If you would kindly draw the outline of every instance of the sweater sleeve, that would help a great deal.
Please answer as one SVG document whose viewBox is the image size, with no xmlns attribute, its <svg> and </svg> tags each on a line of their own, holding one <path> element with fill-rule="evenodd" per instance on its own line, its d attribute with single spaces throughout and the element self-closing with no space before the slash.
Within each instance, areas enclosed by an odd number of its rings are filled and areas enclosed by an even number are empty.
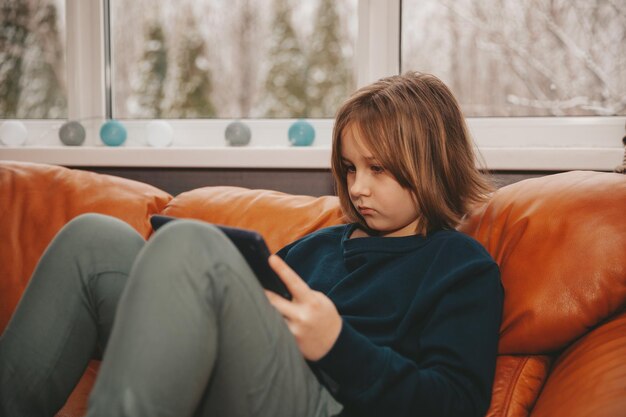
<svg viewBox="0 0 626 417">
<path fill-rule="evenodd" d="M 495 263 L 482 257 L 450 271 L 445 276 L 427 280 L 427 288 L 419 293 L 428 300 L 434 300 L 419 337 L 419 350 L 412 360 L 390 348 L 377 345 L 356 330 L 345 319 L 339 336 L 331 350 L 314 365 L 337 385 L 333 393 L 344 405 L 349 415 L 378 416 L 384 415 L 405 416 L 461 417 L 484 416 L 488 408 L 491 396 L 503 297 L 498 268 Z"/>
</svg>

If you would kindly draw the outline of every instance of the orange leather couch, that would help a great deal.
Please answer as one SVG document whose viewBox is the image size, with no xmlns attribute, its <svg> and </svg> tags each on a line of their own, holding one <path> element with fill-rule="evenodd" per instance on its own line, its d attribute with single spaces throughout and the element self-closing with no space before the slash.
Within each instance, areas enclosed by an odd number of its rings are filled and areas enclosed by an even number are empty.
<svg viewBox="0 0 626 417">
<path fill-rule="evenodd" d="M 499 189 L 487 204 L 475 210 L 460 228 L 475 237 L 486 247 L 500 265 L 506 294 L 493 397 L 488 416 L 530 417 L 614 417 L 626 415 L 626 175 L 591 172 L 569 172 L 524 181 Z M 147 238 L 150 234 L 149 215 L 160 213 L 255 229 L 265 236 L 271 249 L 276 250 L 285 244 L 316 229 L 343 222 L 336 197 L 295 196 L 273 191 L 225 187 L 200 188 L 174 197 L 149 185 L 124 179 L 54 166 L 0 161 L 0 332 L 4 328 L 43 250 L 62 225 L 80 213 L 95 212 L 110 214 L 126 221 Z M 97 373 L 98 362 L 90 363 L 83 378 L 59 416 L 81 416 L 85 414 L 86 399 Z"/>
</svg>

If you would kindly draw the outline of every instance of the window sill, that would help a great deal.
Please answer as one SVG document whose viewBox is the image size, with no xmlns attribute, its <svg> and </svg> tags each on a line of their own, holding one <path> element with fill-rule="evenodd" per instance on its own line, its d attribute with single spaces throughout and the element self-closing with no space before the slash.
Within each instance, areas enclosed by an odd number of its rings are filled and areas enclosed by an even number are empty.
<svg viewBox="0 0 626 417">
<path fill-rule="evenodd" d="M 186 167 L 209 168 L 297 168 L 304 169 L 329 167 L 330 149 L 318 147 L 299 148 L 283 147 L 182 147 L 162 148 L 140 147 L 106 147 L 38 147 L 0 148 L 0 160 L 12 160 L 73 166 L 128 167 Z"/>
<path fill-rule="evenodd" d="M 113 148 L 105 147 L 33 147 L 0 147 L 0 160 L 10 160 L 71 166 L 130 167 L 177 167 L 200 168 L 261 168 L 284 169 L 328 169 L 330 165 L 330 147 L 174 147 L 170 148 L 128 147 Z M 541 171 L 587 170 L 611 171 L 622 162 L 624 149 L 599 147 L 590 148 L 582 147 L 509 147 L 505 148 L 491 147 L 481 147 L 480 152 L 490 170 Z"/>
<path fill-rule="evenodd" d="M 225 145 L 224 130 L 231 120 L 168 120 L 174 131 L 174 146 L 167 148 L 155 148 L 147 146 L 146 135 L 147 120 L 123 121 L 128 130 L 128 139 L 124 146 L 117 148 L 104 146 L 98 137 L 99 122 L 85 123 L 87 138 L 84 145 L 79 147 L 69 147 L 61 145 L 57 133 L 63 121 L 23 120 L 29 135 L 24 147 L 0 147 L 0 160 L 13 160 L 54 164 L 69 166 L 230 168 L 319 169 L 328 169 L 330 165 L 330 147 L 333 124 L 332 119 L 319 119 L 309 120 L 316 130 L 316 138 L 312 147 L 292 147 L 288 145 L 287 132 L 293 120 L 282 119 L 268 120 L 245 120 L 254 133 L 250 145 L 243 147 L 229 147 Z M 610 171 L 622 163 L 624 150 L 621 139 L 624 134 L 625 117 L 580 117 L 572 118 L 468 118 L 469 128 L 489 169 L 501 171 L 559 171 L 576 169 Z"/>
</svg>

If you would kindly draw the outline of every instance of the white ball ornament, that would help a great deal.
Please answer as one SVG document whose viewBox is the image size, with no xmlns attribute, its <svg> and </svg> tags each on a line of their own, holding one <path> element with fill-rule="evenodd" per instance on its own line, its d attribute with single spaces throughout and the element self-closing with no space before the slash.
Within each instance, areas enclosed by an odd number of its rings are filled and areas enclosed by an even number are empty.
<svg viewBox="0 0 626 417">
<path fill-rule="evenodd" d="M 154 120 L 146 123 L 146 131 L 147 141 L 150 146 L 155 147 L 166 147 L 170 146 L 173 142 L 173 129 L 171 125 L 167 122 L 160 120 Z"/>
<path fill-rule="evenodd" d="M 25 144 L 27 137 L 28 132 L 25 126 L 22 122 L 13 120 L 3 122 L 0 126 L 0 140 L 4 145 L 9 146 L 21 146 Z"/>
</svg>

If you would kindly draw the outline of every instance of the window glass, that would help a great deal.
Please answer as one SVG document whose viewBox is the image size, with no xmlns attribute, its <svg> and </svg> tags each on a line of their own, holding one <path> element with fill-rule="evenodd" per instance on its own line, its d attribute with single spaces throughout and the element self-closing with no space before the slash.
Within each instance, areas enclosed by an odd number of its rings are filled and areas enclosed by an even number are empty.
<svg viewBox="0 0 626 417">
<path fill-rule="evenodd" d="M 403 0 L 402 7 L 401 68 L 433 73 L 443 79 L 452 89 L 458 98 L 467 116 L 545 116 L 626 115 L 626 0 L 536 0 L 530 1 L 506 0 Z"/>
<path fill-rule="evenodd" d="M 67 118 L 67 97 L 65 63 L 65 2 L 61 0 L 1 0 L 0 5 L 0 118 L 46 119 Z"/>
<path fill-rule="evenodd" d="M 278 0 L 184 0 L 173 2 L 150 0 L 121 1 L 111 0 L 111 20 L 113 116 L 119 118 L 266 118 L 332 117 L 339 104 L 354 88 L 354 54 L 357 24 L 357 0 L 318 0 L 312 1 Z"/>
</svg>

